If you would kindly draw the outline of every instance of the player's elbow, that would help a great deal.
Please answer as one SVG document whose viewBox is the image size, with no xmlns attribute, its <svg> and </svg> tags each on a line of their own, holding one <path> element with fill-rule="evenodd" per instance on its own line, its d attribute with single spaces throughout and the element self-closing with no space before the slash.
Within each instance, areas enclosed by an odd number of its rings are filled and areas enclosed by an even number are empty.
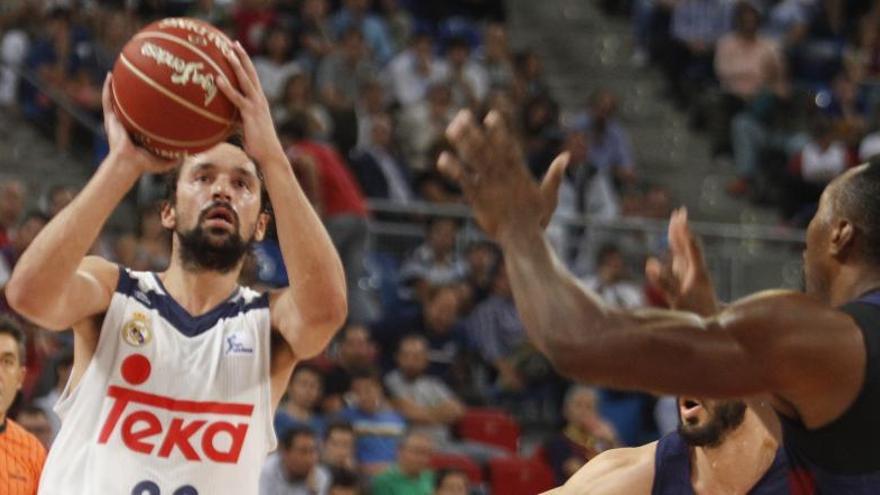
<svg viewBox="0 0 880 495">
<path fill-rule="evenodd" d="M 40 305 L 37 296 L 36 298 L 37 291 L 28 286 L 27 280 L 21 276 L 19 272 L 14 272 L 4 289 L 7 302 L 11 309 L 20 315 L 32 320 L 38 314 Z"/>
</svg>

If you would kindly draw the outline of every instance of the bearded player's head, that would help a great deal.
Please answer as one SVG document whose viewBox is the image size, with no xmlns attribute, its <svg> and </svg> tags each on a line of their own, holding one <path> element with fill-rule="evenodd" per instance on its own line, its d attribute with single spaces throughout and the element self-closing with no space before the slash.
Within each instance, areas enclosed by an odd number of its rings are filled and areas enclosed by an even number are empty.
<svg viewBox="0 0 880 495">
<path fill-rule="evenodd" d="M 693 447 L 705 447 L 710 448 L 719 446 L 725 439 L 729 433 L 737 429 L 744 422 L 747 405 L 742 401 L 738 400 L 727 401 L 705 400 L 692 398 L 680 397 L 678 403 L 681 420 L 679 425 L 678 432 L 687 444 Z"/>
<path fill-rule="evenodd" d="M 173 232 L 173 255 L 186 271 L 212 271 L 226 273 L 239 268 L 252 243 L 263 239 L 269 222 L 268 199 L 260 172 L 253 160 L 238 145 L 222 143 L 206 151 L 187 157 L 168 178 L 168 197 L 161 213 L 162 225 Z"/>
</svg>

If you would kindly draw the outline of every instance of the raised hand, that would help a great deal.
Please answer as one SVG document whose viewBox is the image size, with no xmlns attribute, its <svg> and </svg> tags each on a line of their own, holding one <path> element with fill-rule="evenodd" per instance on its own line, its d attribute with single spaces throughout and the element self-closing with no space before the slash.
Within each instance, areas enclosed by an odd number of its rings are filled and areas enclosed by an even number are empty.
<svg viewBox="0 0 880 495">
<path fill-rule="evenodd" d="M 224 94 L 238 109 L 241 117 L 245 151 L 262 166 L 279 158 L 286 163 L 283 148 L 277 136 L 271 115 L 270 106 L 262 88 L 255 68 L 251 60 L 239 42 L 234 42 L 232 51 L 227 52 L 227 58 L 232 66 L 236 76 L 239 90 L 235 88 L 225 77 L 219 77 L 218 86 Z"/>
<path fill-rule="evenodd" d="M 116 157 L 121 163 L 135 167 L 141 173 L 163 173 L 171 170 L 177 165 L 178 161 L 161 158 L 134 144 L 125 128 L 115 114 L 112 98 L 112 75 L 108 73 L 105 79 L 102 90 L 102 101 L 104 126 L 108 141 L 110 154 Z"/>
<path fill-rule="evenodd" d="M 689 311 L 705 316 L 710 316 L 716 313 L 719 308 L 715 290 L 699 242 L 688 226 L 687 210 L 683 208 L 672 212 L 668 229 L 671 261 L 664 263 L 655 258 L 650 258 L 646 265 L 646 276 L 652 284 L 660 288 L 672 308 Z"/>
<path fill-rule="evenodd" d="M 522 154 L 512 132 L 508 129 L 499 112 L 493 110 L 485 117 L 483 129 L 475 122 L 470 111 L 462 110 L 447 127 L 446 135 L 455 148 L 456 154 L 445 152 L 439 157 L 438 166 L 441 171 L 461 186 L 466 198 L 473 208 L 476 219 L 488 235 L 498 239 L 506 232 L 511 232 L 523 227 L 532 226 L 539 228 L 545 226 L 556 207 L 558 189 L 569 158 L 567 153 L 556 158 L 541 185 L 534 181 L 525 165 Z"/>
</svg>

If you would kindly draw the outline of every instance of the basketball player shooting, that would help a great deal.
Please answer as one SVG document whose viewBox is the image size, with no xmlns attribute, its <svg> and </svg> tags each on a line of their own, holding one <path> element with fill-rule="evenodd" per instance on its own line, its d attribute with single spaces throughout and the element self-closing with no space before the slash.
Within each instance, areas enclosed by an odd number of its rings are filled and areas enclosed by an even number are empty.
<svg viewBox="0 0 880 495">
<path fill-rule="evenodd" d="M 71 378 L 56 408 L 64 421 L 43 473 L 39 493 L 47 495 L 96 494 L 138 495 L 257 494 L 260 466 L 276 442 L 271 419 L 296 362 L 320 353 L 347 316 L 342 265 L 325 230 L 297 182 L 274 130 L 268 106 L 252 63 L 239 44 L 227 55 L 237 75 L 239 91 L 224 79 L 218 86 L 237 107 L 242 119 L 244 149 L 225 143 L 184 159 L 181 165 L 156 158 L 133 144 L 114 113 L 110 100 L 110 75 L 103 88 L 103 108 L 110 153 L 77 198 L 45 228 L 21 258 L 7 286 L 7 298 L 15 310 L 44 327 L 56 330 L 74 328 L 75 360 Z M 144 173 L 174 172 L 170 198 L 161 211 L 162 224 L 173 233 L 171 264 L 165 273 L 136 272 L 86 254 L 112 211 Z M 275 222 L 291 286 L 264 294 L 236 285 L 249 244 L 263 239 L 270 219 L 265 207 L 268 198 L 275 206 Z"/>
<path fill-rule="evenodd" d="M 450 123 L 446 133 L 457 152 L 440 155 L 439 167 L 460 183 L 479 223 L 502 246 L 516 304 L 532 342 L 569 378 L 624 389 L 639 389 L 668 394 L 721 399 L 766 394 L 782 425 L 783 447 L 791 468 L 790 488 L 793 494 L 831 493 L 863 494 L 880 493 L 880 429 L 875 426 L 880 413 L 880 219 L 880 161 L 856 167 L 834 180 L 823 193 L 817 213 L 809 225 L 804 255 L 807 294 L 778 290 L 761 293 L 720 308 L 698 246 L 688 228 L 685 213 L 674 213 L 670 228 L 674 260 L 676 306 L 693 311 L 689 313 L 669 311 L 631 312 L 614 310 L 577 282 L 556 258 L 543 235 L 542 226 L 555 208 L 556 192 L 568 157 L 557 157 L 541 186 L 532 180 L 512 135 L 497 111 L 489 112 L 482 126 L 465 110 Z"/>
</svg>

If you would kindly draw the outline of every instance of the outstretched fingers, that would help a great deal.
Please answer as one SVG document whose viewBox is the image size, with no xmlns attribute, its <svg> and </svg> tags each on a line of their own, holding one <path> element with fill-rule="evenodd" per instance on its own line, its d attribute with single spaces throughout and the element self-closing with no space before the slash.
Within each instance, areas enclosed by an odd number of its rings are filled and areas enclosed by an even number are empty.
<svg viewBox="0 0 880 495">
<path fill-rule="evenodd" d="M 236 41 L 233 45 L 233 51 L 225 52 L 226 57 L 233 69 L 242 95 L 247 98 L 253 95 L 256 89 L 251 78 L 247 73 L 238 54 L 240 44 Z"/>
<path fill-rule="evenodd" d="M 453 146 L 458 156 L 458 162 L 468 171 L 480 175 L 488 170 L 490 160 L 486 160 L 486 139 L 484 133 L 478 126 L 469 110 L 461 110 L 447 127 L 446 136 Z"/>
</svg>

